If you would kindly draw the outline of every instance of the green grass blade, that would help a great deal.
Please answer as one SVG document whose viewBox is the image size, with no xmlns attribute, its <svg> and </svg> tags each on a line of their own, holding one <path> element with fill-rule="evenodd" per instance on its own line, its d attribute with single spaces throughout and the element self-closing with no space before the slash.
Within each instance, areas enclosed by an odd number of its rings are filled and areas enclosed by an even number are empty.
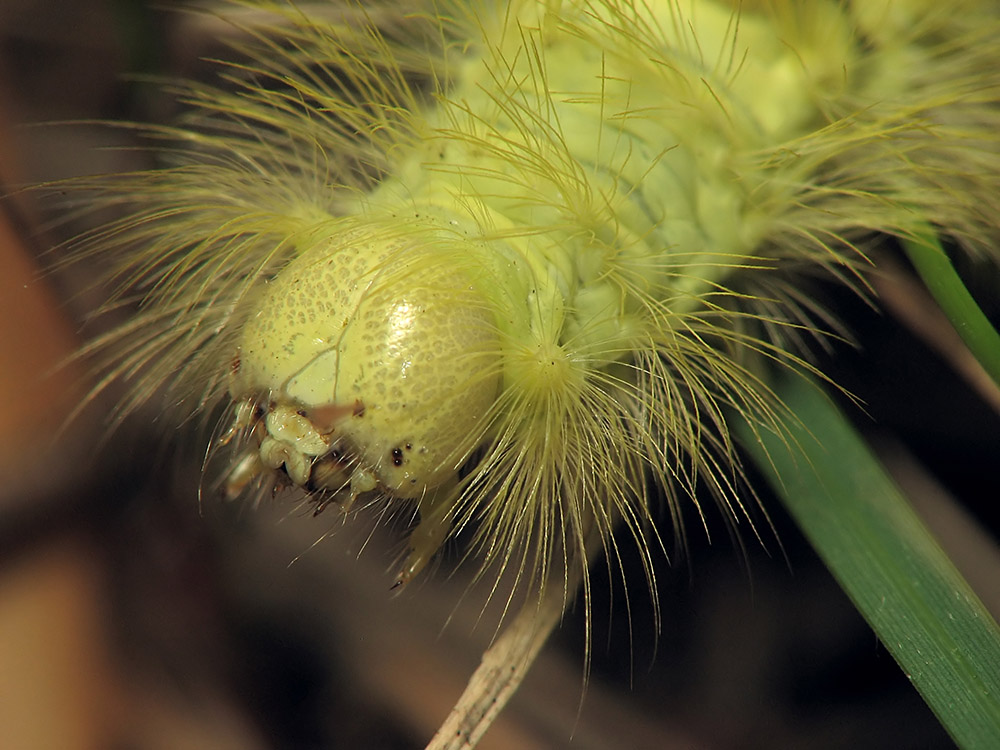
<svg viewBox="0 0 1000 750">
<path fill-rule="evenodd" d="M 817 386 L 801 378 L 783 380 L 777 391 L 800 421 L 782 436 L 742 426 L 743 437 L 757 466 L 765 473 L 812 545 L 956 742 L 963 748 L 993 750 L 1000 747 L 1000 629 L 850 424 Z"/>
<path fill-rule="evenodd" d="M 976 358 L 996 383 L 1000 384 L 1000 336 L 969 293 L 934 233 L 929 229 L 919 237 L 911 240 L 902 240 L 902 245 L 920 277 Z"/>
</svg>

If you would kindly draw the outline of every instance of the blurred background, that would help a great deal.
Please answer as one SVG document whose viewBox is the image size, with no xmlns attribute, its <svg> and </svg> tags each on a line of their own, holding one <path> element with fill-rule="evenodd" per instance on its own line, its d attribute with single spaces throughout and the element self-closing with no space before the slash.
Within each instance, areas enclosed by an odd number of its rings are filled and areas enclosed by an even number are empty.
<svg viewBox="0 0 1000 750">
<path fill-rule="evenodd" d="M 0 383 L 4 401 L 0 408 L 0 749 L 419 748 L 444 719 L 495 632 L 496 608 L 483 612 L 484 591 L 467 592 L 468 571 L 453 568 L 461 550 L 450 548 L 435 573 L 400 593 L 390 591 L 390 569 L 404 539 L 399 529 L 342 521 L 334 509 L 316 517 L 294 497 L 281 496 L 256 508 L 199 492 L 206 433 L 193 425 L 177 427 L 151 409 L 109 436 L 102 420 L 117 396 L 112 388 L 88 404 L 89 375 L 65 358 L 98 327 L 85 325 L 100 296 L 93 286 L 100 270 L 85 262 L 40 275 L 59 261 L 59 242 L 87 228 L 52 202 L 17 189 L 53 179 L 149 166 L 127 133 L 94 120 L 169 121 L 178 105 L 143 76 L 212 76 L 207 58 L 225 54 L 220 38 L 232 32 L 210 17 L 174 12 L 137 0 L 3 0 L 0 7 L 0 192 L 9 194 L 0 205 Z M 839 590 L 776 502 L 760 489 L 775 530 L 761 546 L 746 527 L 734 538 L 718 517 L 709 542 L 691 513 L 688 551 L 658 571 L 663 624 L 658 635 L 637 560 L 628 597 L 597 566 L 589 682 L 582 607 L 571 612 L 482 748 L 944 748 L 952 745 L 915 691 Z M 996 468 L 1000 431 L 996 394 L 971 382 L 902 265 L 878 284 L 889 302 L 881 312 L 832 287 L 819 289 L 858 339 L 817 355 L 830 374 L 864 402 L 865 410 L 848 407 L 994 614 L 1000 610 Z M 998 319 L 1000 280 L 992 270 L 965 268 L 987 313 Z M 87 406 L 67 430 L 65 417 L 83 403 Z"/>
</svg>

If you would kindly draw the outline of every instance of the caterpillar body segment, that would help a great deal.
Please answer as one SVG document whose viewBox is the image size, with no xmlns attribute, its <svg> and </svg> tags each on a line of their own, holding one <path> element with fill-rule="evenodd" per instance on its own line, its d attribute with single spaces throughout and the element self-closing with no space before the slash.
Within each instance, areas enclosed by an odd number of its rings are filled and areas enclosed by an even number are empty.
<svg viewBox="0 0 1000 750">
<path fill-rule="evenodd" d="M 726 416 L 733 409 L 765 430 L 785 417 L 762 376 L 768 366 L 806 367 L 789 345 L 824 315 L 799 287 L 799 279 L 816 271 L 863 281 L 868 245 L 879 233 L 908 236 L 931 224 L 961 247 L 995 259 L 1000 195 L 997 95 L 1000 53 L 985 34 L 1000 27 L 1000 11 L 970 0 L 948 14 L 925 2 L 530 2 L 431 7 L 395 25 L 377 14 L 330 18 L 305 7 L 255 1 L 270 20 L 247 28 L 249 61 L 233 67 L 236 91 L 191 88 L 192 124 L 153 133 L 185 143 L 167 168 L 96 185 L 114 201 L 128 193 L 134 213 L 82 240 L 85 248 L 119 254 L 122 278 L 143 290 L 146 302 L 133 323 L 94 344 L 113 353 L 109 376 L 136 376 L 126 411 L 165 385 L 197 409 L 224 399 L 233 402 L 232 426 L 224 439 L 240 446 L 225 485 L 234 496 L 256 483 L 302 486 L 346 507 L 373 493 L 415 505 L 421 517 L 397 581 L 416 576 L 451 531 L 474 525 L 483 563 L 514 567 L 521 579 L 540 586 L 595 536 L 614 560 L 622 537 L 639 544 L 650 578 L 658 539 L 652 497 L 661 490 L 677 516 L 677 500 L 704 484 L 736 519 L 742 516 Z"/>
</svg>

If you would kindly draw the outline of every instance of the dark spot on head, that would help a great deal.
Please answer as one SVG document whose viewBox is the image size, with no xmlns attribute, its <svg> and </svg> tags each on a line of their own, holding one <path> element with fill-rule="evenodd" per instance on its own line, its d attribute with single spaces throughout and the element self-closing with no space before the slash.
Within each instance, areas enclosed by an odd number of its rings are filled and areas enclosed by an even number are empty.
<svg viewBox="0 0 1000 750">
<path fill-rule="evenodd" d="M 391 453 L 392 457 L 392 462 L 396 467 L 403 465 L 403 453 L 401 449 L 397 447 L 398 448 L 393 448 Z"/>
<path fill-rule="evenodd" d="M 307 413 L 305 409 L 299 409 L 295 411 L 297 415 L 302 417 L 306 417 Z"/>
<path fill-rule="evenodd" d="M 412 444 L 408 442 L 404 445 L 404 448 L 407 450 L 412 450 Z"/>
</svg>

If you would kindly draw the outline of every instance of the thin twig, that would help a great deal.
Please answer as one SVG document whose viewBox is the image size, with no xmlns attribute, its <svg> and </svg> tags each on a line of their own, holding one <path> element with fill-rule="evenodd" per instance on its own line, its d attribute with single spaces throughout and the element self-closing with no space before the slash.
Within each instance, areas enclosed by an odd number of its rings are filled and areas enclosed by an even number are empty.
<svg viewBox="0 0 1000 750">
<path fill-rule="evenodd" d="M 484 652 L 481 663 L 472 676 L 464 692 L 447 718 L 427 746 L 426 750 L 470 750 L 475 747 L 518 688 L 534 662 L 546 640 L 558 624 L 582 581 L 586 564 L 577 556 L 572 556 L 564 587 L 548 586 L 539 600 L 530 599 L 524 603 L 518 614 L 488 650 Z"/>
</svg>

